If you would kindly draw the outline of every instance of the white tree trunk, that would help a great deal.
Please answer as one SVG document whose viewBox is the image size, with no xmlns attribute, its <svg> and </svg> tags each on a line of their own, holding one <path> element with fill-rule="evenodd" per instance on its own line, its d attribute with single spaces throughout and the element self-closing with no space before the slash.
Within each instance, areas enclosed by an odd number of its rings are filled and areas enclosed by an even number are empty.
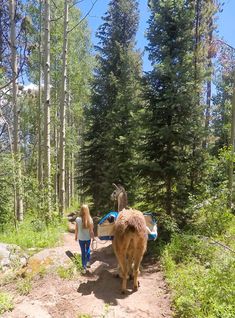
<svg viewBox="0 0 235 318">
<path fill-rule="evenodd" d="M 234 70 L 233 79 L 234 77 L 234 82 L 232 104 L 232 109 L 231 128 L 231 158 L 229 164 L 229 184 L 228 184 L 230 196 L 230 203 L 229 201 L 230 206 L 233 210 L 234 211 L 234 170 L 234 158 L 235 140 L 235 72 Z"/>
<path fill-rule="evenodd" d="M 69 179 L 70 185 L 70 204 L 72 204 L 74 203 L 75 195 L 75 187 L 74 183 L 75 179 L 75 160 L 74 149 L 72 146 L 71 153 L 69 154 L 70 160 L 70 175 Z M 71 110 L 71 114 L 70 125 L 72 127 L 72 131 L 75 131 L 74 119 L 74 115 Z M 71 106 L 71 96 L 69 99 L 69 103 Z"/>
<path fill-rule="evenodd" d="M 75 196 L 75 182 L 74 184 L 75 179 L 75 175 L 74 171 L 75 169 L 75 165 L 74 161 L 75 161 L 74 157 L 74 153 L 72 151 L 71 156 L 71 169 L 70 184 L 71 194 L 71 198 L 72 202 L 74 202 Z"/>
<path fill-rule="evenodd" d="M 56 125 L 57 121 L 57 116 L 56 118 L 56 122 L 54 125 L 54 155 L 55 165 L 54 182 L 54 197 L 55 207 L 57 210 L 58 206 L 59 191 L 58 186 L 59 182 L 58 177 L 58 151 L 59 137 L 58 139 L 59 133 L 58 135 L 59 131 L 57 123 Z"/>
<path fill-rule="evenodd" d="M 38 104 L 38 170 L 38 181 L 40 188 L 41 188 L 43 181 L 43 173 L 42 154 L 42 131 L 41 133 L 42 125 L 42 88 L 41 90 L 42 86 L 41 87 L 42 81 L 42 0 L 40 0 L 40 26 L 39 45 L 39 81 L 38 86 L 39 84 Z"/>
<path fill-rule="evenodd" d="M 45 180 L 46 188 L 47 192 L 46 197 L 46 219 L 50 219 L 51 215 L 50 216 L 51 208 L 51 160 L 50 156 L 51 152 L 50 137 L 50 108 L 51 104 L 50 99 L 50 0 L 45 0 L 45 10 L 44 33 L 44 146 L 45 158 L 44 162 Z"/>
<path fill-rule="evenodd" d="M 71 155 L 73 151 L 72 148 L 74 147 L 70 147 L 70 148 L 66 153 L 66 164 L 65 162 L 66 168 L 66 207 L 70 207 L 71 205 L 71 179 L 70 181 L 71 175 Z M 72 128 L 72 119 L 71 102 L 71 98 L 69 93 L 69 89 L 68 87 L 67 102 L 67 123 L 68 127 Z"/>
<path fill-rule="evenodd" d="M 60 108 L 60 140 L 59 163 L 59 173 L 60 177 L 59 188 L 59 210 L 60 216 L 63 216 L 65 209 L 65 137 L 66 139 L 65 132 L 65 119 L 67 99 L 67 57 L 68 51 L 67 53 L 68 47 L 68 0 L 64 0 L 64 28 L 63 51 L 63 65 L 62 84 L 62 88 Z"/>
<path fill-rule="evenodd" d="M 21 165 L 21 161 L 19 141 L 19 107 L 17 102 L 18 86 L 17 79 L 18 67 L 17 58 L 16 35 L 16 27 L 15 20 L 16 8 L 16 4 L 15 0 L 9 0 L 10 22 L 10 32 L 11 54 L 12 81 L 12 102 L 13 106 L 14 122 L 13 127 L 14 125 L 13 136 L 13 147 L 16 170 L 16 215 L 18 221 L 23 221 L 23 193 L 22 184 Z"/>
</svg>

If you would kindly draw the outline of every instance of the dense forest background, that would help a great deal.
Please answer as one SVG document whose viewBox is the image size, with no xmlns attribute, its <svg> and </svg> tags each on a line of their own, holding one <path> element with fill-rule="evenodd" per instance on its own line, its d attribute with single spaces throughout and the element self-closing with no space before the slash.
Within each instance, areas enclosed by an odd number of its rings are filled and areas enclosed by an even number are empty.
<svg viewBox="0 0 235 318">
<path fill-rule="evenodd" d="M 167 277 L 175 292 L 174 301 L 179 317 L 234 317 L 234 258 L 234 165 L 235 111 L 235 77 L 234 73 L 235 49 L 218 38 L 216 20 L 223 7 L 219 0 L 148 0 L 150 15 L 146 35 L 148 42 L 146 49 L 153 68 L 148 72 L 142 72 L 142 52 L 135 48 L 139 17 L 138 0 L 111 0 L 107 12 L 97 33 L 98 43 L 93 53 L 86 16 L 82 16 L 77 1 L 67 0 L 45 1 L 0 0 L 0 226 L 3 233 L 2 240 L 6 240 L 8 233 L 20 229 L 27 220 L 36 220 L 48 226 L 64 216 L 66 212 L 76 209 L 84 202 L 89 204 L 93 215 L 102 216 L 114 207 L 110 199 L 113 183 L 122 184 L 128 192 L 129 205 L 157 215 L 160 236 L 157 253 L 162 255 Z M 222 258 L 221 252 L 206 243 L 210 238 L 226 247 L 220 247 L 227 257 Z M 217 290 L 219 285 L 228 290 L 222 301 Z M 231 254 L 226 254 L 226 248 L 232 249 Z M 165 241 L 170 243 L 165 250 Z M 206 287 L 209 279 L 211 288 Z"/>
</svg>

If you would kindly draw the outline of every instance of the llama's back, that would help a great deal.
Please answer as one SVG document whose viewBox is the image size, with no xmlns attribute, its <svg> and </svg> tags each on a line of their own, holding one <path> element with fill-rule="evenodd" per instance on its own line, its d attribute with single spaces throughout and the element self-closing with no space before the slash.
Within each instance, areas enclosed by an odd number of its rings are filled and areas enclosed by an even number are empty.
<svg viewBox="0 0 235 318">
<path fill-rule="evenodd" d="M 147 237 L 146 234 L 146 224 L 144 216 L 140 211 L 133 209 L 123 209 L 119 214 L 117 219 L 115 223 L 115 232 L 114 236 L 118 236 L 121 237 L 121 236 L 129 234 L 134 236 L 137 235 L 143 237 Z"/>
</svg>

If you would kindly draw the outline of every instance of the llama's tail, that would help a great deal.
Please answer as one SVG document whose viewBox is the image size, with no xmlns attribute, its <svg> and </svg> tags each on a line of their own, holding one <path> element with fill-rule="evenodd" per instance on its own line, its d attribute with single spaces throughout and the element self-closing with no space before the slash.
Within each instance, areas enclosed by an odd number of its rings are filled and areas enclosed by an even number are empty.
<svg viewBox="0 0 235 318">
<path fill-rule="evenodd" d="M 145 234 L 146 230 L 146 226 L 144 217 L 142 217 L 142 213 L 140 214 L 134 214 L 129 218 L 127 228 L 126 230 L 132 232 L 136 232 L 140 233 L 144 232 Z"/>
</svg>

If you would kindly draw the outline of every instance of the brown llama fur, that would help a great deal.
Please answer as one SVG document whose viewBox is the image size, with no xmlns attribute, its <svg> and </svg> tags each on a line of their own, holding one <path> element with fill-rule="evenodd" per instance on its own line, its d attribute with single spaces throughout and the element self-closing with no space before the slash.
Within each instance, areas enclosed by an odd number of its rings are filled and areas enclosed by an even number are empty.
<svg viewBox="0 0 235 318">
<path fill-rule="evenodd" d="M 127 281 L 129 273 L 133 273 L 134 280 L 133 289 L 136 290 L 138 289 L 138 277 L 140 264 L 146 249 L 147 244 L 146 223 L 143 215 L 140 211 L 133 209 L 123 209 L 119 214 L 115 224 L 113 244 L 114 251 L 118 261 L 121 273 L 122 279 L 122 293 L 126 292 L 127 285 Z"/>
</svg>

